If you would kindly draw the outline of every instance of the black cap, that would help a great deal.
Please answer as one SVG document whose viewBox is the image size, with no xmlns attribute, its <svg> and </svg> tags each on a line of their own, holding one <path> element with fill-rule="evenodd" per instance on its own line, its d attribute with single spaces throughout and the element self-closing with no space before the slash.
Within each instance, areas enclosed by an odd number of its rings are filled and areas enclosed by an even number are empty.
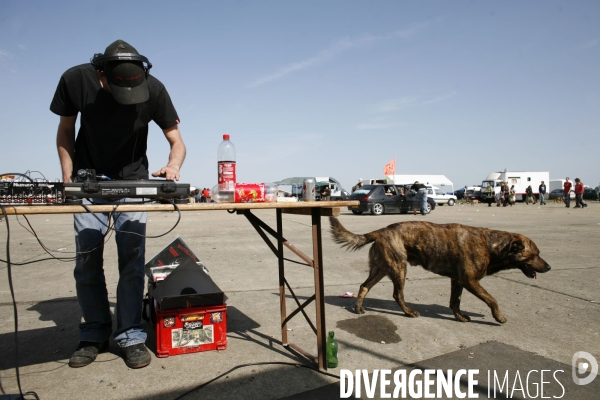
<svg viewBox="0 0 600 400">
<path fill-rule="evenodd" d="M 149 91 L 146 79 L 146 72 L 142 61 L 108 61 L 104 67 L 104 74 L 106 77 L 112 94 L 116 101 L 121 104 L 128 105 L 146 102 L 149 98 Z M 117 40 L 108 46 L 104 52 L 104 56 L 115 55 L 121 53 L 125 53 L 140 56 L 134 47 L 122 40 Z"/>
</svg>

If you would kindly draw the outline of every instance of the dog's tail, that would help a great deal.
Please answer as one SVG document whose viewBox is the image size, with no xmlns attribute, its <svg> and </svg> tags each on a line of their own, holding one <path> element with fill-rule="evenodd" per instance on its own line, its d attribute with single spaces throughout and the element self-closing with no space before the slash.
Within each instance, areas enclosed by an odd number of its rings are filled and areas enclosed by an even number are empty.
<svg viewBox="0 0 600 400">
<path fill-rule="evenodd" d="M 332 216 L 330 218 L 331 232 L 333 236 L 334 241 L 339 244 L 342 244 L 342 247 L 346 247 L 351 250 L 357 250 L 370 243 L 376 240 L 368 234 L 364 235 L 358 235 L 351 232 L 344 228 L 338 219 Z"/>
</svg>

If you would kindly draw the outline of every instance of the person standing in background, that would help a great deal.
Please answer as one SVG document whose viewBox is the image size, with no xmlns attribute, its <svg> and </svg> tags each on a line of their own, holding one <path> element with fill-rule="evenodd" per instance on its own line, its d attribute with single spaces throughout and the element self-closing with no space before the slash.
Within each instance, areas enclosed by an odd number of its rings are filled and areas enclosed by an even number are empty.
<svg viewBox="0 0 600 400">
<path fill-rule="evenodd" d="M 530 184 L 526 189 L 526 205 L 528 205 L 530 201 L 533 202 L 532 198 L 533 196 L 533 192 Z"/>
<path fill-rule="evenodd" d="M 493 189 L 490 183 L 488 181 L 486 189 L 486 198 L 488 201 L 488 206 L 491 207 L 494 200 L 494 196 Z"/>
<path fill-rule="evenodd" d="M 566 177 L 565 182 L 563 185 L 563 199 L 565 203 L 565 208 L 570 208 L 570 192 L 572 187 L 572 183 L 569 181 L 569 177 Z"/>
<path fill-rule="evenodd" d="M 503 196 L 504 200 L 503 205 L 505 207 L 508 205 L 510 205 L 510 190 L 507 182 L 503 182 L 503 188 L 502 186 Z"/>
<path fill-rule="evenodd" d="M 420 183 L 419 181 L 415 181 L 415 183 L 411 186 L 411 190 L 415 190 L 417 193 L 421 201 L 421 214 L 426 216 L 427 212 L 427 189 L 425 185 Z"/>
<path fill-rule="evenodd" d="M 196 190 L 195 188 L 194 197 L 196 203 L 202 202 L 201 201 L 201 199 L 202 195 L 200 191 L 201 190 L 197 188 Z"/>
<path fill-rule="evenodd" d="M 584 184 L 581 182 L 579 178 L 575 178 L 575 186 L 576 206 L 573 208 L 582 208 L 587 207 L 587 205 L 583 200 L 583 194 L 585 190 Z"/>
<path fill-rule="evenodd" d="M 509 202 L 510 206 L 514 205 L 516 201 L 516 192 L 514 186 L 515 185 L 512 185 L 509 190 Z"/>
<path fill-rule="evenodd" d="M 321 195 L 322 200 L 325 201 L 330 201 L 331 190 L 329 186 L 325 186 Z"/>
<path fill-rule="evenodd" d="M 541 181 L 541 183 L 539 186 L 540 205 L 546 205 L 545 197 L 546 191 L 547 190 L 544 181 Z"/>
</svg>

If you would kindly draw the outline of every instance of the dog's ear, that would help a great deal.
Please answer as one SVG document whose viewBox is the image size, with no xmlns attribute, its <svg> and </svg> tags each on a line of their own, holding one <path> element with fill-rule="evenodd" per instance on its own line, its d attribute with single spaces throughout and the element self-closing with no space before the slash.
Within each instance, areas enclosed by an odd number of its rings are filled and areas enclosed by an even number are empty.
<svg viewBox="0 0 600 400">
<path fill-rule="evenodd" d="M 513 237 L 509 244 L 509 252 L 514 254 L 519 253 L 523 251 L 525 247 L 523 242 L 521 238 L 515 237 Z"/>
</svg>

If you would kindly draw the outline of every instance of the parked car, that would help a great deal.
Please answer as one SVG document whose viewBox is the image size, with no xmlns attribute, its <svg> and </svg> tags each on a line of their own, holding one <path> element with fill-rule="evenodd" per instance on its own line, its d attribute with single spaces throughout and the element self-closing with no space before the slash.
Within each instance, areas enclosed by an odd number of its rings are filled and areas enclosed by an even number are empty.
<svg viewBox="0 0 600 400">
<path fill-rule="evenodd" d="M 385 213 L 406 213 L 416 211 L 420 212 L 421 208 L 421 201 L 415 193 L 411 192 L 400 185 L 386 184 L 376 184 L 372 185 L 366 185 L 356 190 L 350 195 L 349 200 L 360 200 L 360 205 L 347 207 L 355 214 L 361 214 L 364 212 L 369 212 L 374 215 L 381 215 Z M 428 197 L 427 202 L 428 205 L 427 210 L 429 212 L 435 209 L 436 204 L 434 200 Z"/>
<path fill-rule="evenodd" d="M 584 191 L 583 195 L 583 199 L 592 200 L 597 200 L 600 198 L 599 197 L 598 193 L 595 188 L 585 188 Z"/>
<path fill-rule="evenodd" d="M 472 189 L 467 190 L 467 198 L 471 199 L 475 199 L 479 200 L 481 197 L 481 188 L 477 188 L 473 190 L 470 190 Z"/>
<path fill-rule="evenodd" d="M 437 205 L 441 205 L 448 204 L 449 206 L 453 206 L 457 200 L 457 196 L 450 194 L 445 194 L 442 190 L 435 186 L 427 186 L 428 193 L 428 197 L 433 199 Z"/>
<path fill-rule="evenodd" d="M 563 198 L 563 193 L 564 193 L 563 189 L 555 189 L 551 191 L 548 198 L 551 199 L 559 198 Z M 570 193 L 570 197 L 571 199 L 575 199 L 575 195 L 574 190 L 571 190 Z"/>
</svg>

